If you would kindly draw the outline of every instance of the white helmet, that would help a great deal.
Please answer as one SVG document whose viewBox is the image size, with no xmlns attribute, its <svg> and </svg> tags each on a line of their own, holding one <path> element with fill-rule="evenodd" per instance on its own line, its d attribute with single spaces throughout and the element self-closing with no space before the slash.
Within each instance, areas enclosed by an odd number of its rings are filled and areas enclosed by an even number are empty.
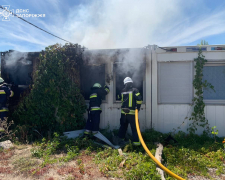
<svg viewBox="0 0 225 180">
<path fill-rule="evenodd" d="M 130 77 L 126 77 L 124 80 L 124 86 L 125 84 L 130 82 L 133 83 L 132 79 Z"/>
</svg>

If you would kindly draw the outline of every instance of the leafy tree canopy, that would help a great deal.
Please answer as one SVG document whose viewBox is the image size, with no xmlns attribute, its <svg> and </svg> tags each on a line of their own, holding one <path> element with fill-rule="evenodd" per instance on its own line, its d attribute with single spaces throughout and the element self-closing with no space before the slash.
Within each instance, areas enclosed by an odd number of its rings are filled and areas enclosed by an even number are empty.
<svg viewBox="0 0 225 180">
<path fill-rule="evenodd" d="M 79 85 L 79 69 L 83 62 L 82 57 L 83 48 L 77 45 L 67 44 L 63 46 L 56 44 L 45 48 L 45 51 L 40 52 L 39 59 L 40 61 L 37 70 L 34 75 L 34 82 L 28 95 L 22 99 L 13 115 L 16 123 L 22 125 L 26 125 L 30 127 L 30 129 L 36 129 L 43 135 L 47 135 L 48 132 L 61 132 L 78 129 L 83 127 L 84 123 L 83 115 L 86 109 L 85 101 L 80 92 Z"/>
</svg>

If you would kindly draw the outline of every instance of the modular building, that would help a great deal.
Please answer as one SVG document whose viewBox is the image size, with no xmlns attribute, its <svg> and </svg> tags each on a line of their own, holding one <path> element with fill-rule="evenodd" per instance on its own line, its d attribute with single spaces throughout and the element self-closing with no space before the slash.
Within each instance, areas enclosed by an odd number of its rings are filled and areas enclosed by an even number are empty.
<svg viewBox="0 0 225 180">
<path fill-rule="evenodd" d="M 195 91 L 193 87 L 193 82 L 195 74 L 195 67 L 194 59 L 198 57 L 199 46 L 187 46 L 165 47 L 159 47 L 155 45 L 143 48 L 110 50 L 92 50 L 85 52 L 90 55 L 86 57 L 92 65 L 93 71 L 89 71 L 90 77 L 80 82 L 91 82 L 88 88 L 95 82 L 99 82 L 103 83 L 108 81 L 111 92 L 106 98 L 102 105 L 101 122 L 99 127 L 104 128 L 119 129 L 121 112 L 121 102 L 117 101 L 117 95 L 123 87 L 123 80 L 127 75 L 133 79 L 135 87 L 137 87 L 143 96 L 143 103 L 139 115 L 140 128 L 143 130 L 153 128 L 158 131 L 165 133 L 172 132 L 176 129 L 186 132 L 190 123 L 189 118 L 193 110 L 192 102 Z M 203 80 L 206 80 L 214 86 L 215 92 L 207 87 L 203 89 L 203 94 L 205 105 L 205 114 L 211 127 L 216 126 L 219 132 L 218 136 L 225 136 L 225 50 L 225 46 L 217 45 L 201 46 L 204 57 L 207 61 L 203 69 Z M 203 129 L 199 127 L 197 133 L 201 134 Z M 99 78 L 93 79 L 94 74 L 98 74 Z M 88 104 L 88 95 L 86 101 Z"/>
<path fill-rule="evenodd" d="M 90 91 L 90 87 L 97 82 L 108 85 L 110 89 L 110 93 L 105 98 L 101 106 L 102 110 L 101 117 L 100 128 L 118 129 L 120 125 L 121 108 L 121 102 L 116 98 L 124 86 L 123 79 L 128 76 L 132 78 L 134 82 L 134 86 L 139 90 L 143 98 L 143 103 L 139 115 L 140 127 L 142 131 L 152 128 L 163 133 L 172 132 L 178 127 L 186 133 L 190 123 L 189 118 L 193 110 L 192 102 L 195 91 L 193 87 L 193 82 L 195 74 L 195 64 L 194 59 L 198 57 L 199 46 L 188 46 L 160 47 L 156 45 L 150 45 L 144 48 L 120 49 L 92 50 L 84 50 L 84 59 L 87 65 L 83 66 L 80 72 L 80 86 L 88 106 Z M 218 136 L 225 136 L 225 49 L 225 45 L 209 45 L 201 47 L 204 56 L 207 61 L 203 69 L 203 80 L 206 80 L 214 86 L 215 92 L 208 88 L 203 88 L 203 94 L 205 105 L 205 114 L 211 127 L 216 126 L 219 132 Z M 199 126 L 197 133 L 201 135 L 202 131 Z M 33 69 L 36 61 L 31 61 Z"/>
</svg>

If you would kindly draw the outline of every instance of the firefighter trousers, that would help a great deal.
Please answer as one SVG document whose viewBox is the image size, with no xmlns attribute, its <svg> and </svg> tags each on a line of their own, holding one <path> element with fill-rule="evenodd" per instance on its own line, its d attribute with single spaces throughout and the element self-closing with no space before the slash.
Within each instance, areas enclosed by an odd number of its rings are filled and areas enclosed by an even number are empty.
<svg viewBox="0 0 225 180">
<path fill-rule="evenodd" d="M 102 111 L 100 110 L 92 110 L 94 111 L 90 111 L 89 117 L 86 123 L 86 128 L 85 126 L 86 131 L 91 131 L 95 132 L 99 131 L 100 117 L 100 115 Z"/>
<path fill-rule="evenodd" d="M 132 140 L 135 145 L 139 145 L 140 144 L 139 139 L 136 128 L 135 119 L 135 115 L 126 114 L 125 116 L 125 114 L 121 114 L 120 124 L 119 135 L 118 133 L 119 138 L 124 139 L 125 137 L 128 126 L 130 124 L 132 132 L 132 138 L 133 138 Z"/>
</svg>

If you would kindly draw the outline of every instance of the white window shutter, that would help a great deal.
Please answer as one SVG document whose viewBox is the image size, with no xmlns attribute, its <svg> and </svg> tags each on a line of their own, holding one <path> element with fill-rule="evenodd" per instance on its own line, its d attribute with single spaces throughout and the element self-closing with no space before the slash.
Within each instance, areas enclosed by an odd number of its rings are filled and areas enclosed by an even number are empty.
<svg viewBox="0 0 225 180">
<path fill-rule="evenodd" d="M 158 63 L 158 103 L 190 103 L 192 102 L 193 94 L 193 63 L 191 62 L 162 62 Z"/>
</svg>

